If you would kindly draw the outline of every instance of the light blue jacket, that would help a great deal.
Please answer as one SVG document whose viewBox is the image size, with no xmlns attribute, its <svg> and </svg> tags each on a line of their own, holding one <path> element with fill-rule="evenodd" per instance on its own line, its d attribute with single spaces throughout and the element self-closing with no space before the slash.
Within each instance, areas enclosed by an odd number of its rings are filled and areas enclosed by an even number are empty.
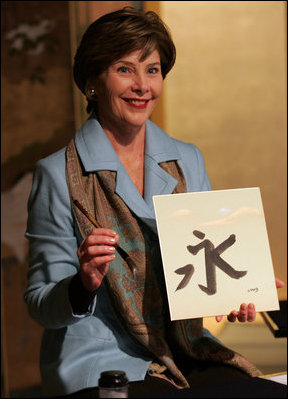
<svg viewBox="0 0 288 399">
<path fill-rule="evenodd" d="M 73 314 L 68 295 L 68 285 L 79 268 L 76 251 L 82 240 L 72 213 L 65 173 L 65 148 L 38 162 L 35 169 L 33 184 L 28 204 L 29 213 L 26 236 L 29 240 L 29 256 L 30 264 L 28 286 L 24 296 L 31 317 L 44 327 L 40 363 L 44 392 L 50 396 L 65 395 L 81 389 L 97 386 L 101 370 L 120 369 L 125 371 L 130 381 L 143 380 L 153 356 L 123 333 L 114 316 L 106 296 L 104 285 L 101 286 L 88 312 L 84 314 Z M 145 168 L 145 195 L 143 199 L 128 175 L 104 132 L 96 119 L 90 118 L 76 134 L 76 146 L 85 170 L 89 172 L 101 170 L 110 170 L 117 171 L 116 193 L 120 196 L 132 211 L 155 231 L 157 231 L 152 199 L 152 195 L 170 194 L 178 182 L 158 165 L 161 161 L 178 160 L 186 179 L 188 191 L 206 191 L 211 189 L 205 169 L 203 158 L 197 147 L 171 138 L 162 130 L 149 120 L 146 124 Z M 211 334 L 204 329 L 205 336 Z"/>
</svg>

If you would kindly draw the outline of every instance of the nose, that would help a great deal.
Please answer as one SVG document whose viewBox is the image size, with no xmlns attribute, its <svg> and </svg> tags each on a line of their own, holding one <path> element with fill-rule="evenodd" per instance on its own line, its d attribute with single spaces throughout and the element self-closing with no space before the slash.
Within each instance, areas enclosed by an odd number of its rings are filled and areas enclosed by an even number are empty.
<svg viewBox="0 0 288 399">
<path fill-rule="evenodd" d="M 132 89 L 132 91 L 137 93 L 138 94 L 142 94 L 146 93 L 149 89 L 148 80 L 144 73 L 140 72 L 137 72 L 134 76 L 131 89 Z"/>
</svg>

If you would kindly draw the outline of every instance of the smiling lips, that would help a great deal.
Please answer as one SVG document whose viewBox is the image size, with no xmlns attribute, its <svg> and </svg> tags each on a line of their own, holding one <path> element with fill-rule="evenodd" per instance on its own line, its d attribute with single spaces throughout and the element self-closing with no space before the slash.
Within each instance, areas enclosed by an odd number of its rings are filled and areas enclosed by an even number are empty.
<svg viewBox="0 0 288 399">
<path fill-rule="evenodd" d="M 128 105 L 138 109 L 145 109 L 147 106 L 150 100 L 139 99 L 129 98 L 123 98 L 123 99 Z"/>
</svg>

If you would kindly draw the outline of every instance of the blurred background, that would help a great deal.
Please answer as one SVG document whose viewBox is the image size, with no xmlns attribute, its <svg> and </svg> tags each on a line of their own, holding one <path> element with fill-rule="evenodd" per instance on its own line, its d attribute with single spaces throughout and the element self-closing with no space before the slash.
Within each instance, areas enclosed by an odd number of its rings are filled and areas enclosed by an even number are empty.
<svg viewBox="0 0 288 399">
<path fill-rule="evenodd" d="M 1 81 L 1 248 L 1 397 L 31 397 L 39 394 L 40 378 L 38 360 L 42 328 L 29 318 L 23 299 L 28 270 L 27 243 L 24 237 L 27 217 L 27 201 L 31 186 L 33 170 L 37 160 L 65 146 L 76 130 L 87 118 L 84 99 L 73 83 L 72 74 L 73 57 L 81 36 L 87 26 L 101 15 L 128 5 L 156 11 L 169 27 L 177 49 L 176 64 L 165 80 L 163 97 L 152 116 L 152 120 L 174 137 L 197 145 L 203 153 L 213 190 L 260 186 L 275 275 L 287 283 L 287 117 L 286 113 L 287 103 L 287 3 L 283 1 L 60 1 L 1 1 L 1 54 L 2 58 Z M 253 346 L 260 330 L 266 334 L 256 355 L 263 354 L 263 346 L 269 341 L 278 360 L 271 369 L 267 366 L 266 372 L 286 371 L 286 339 L 275 339 L 258 317 L 259 329 L 251 325 L 245 330 L 248 341 L 241 346 L 241 353 Z M 217 324 L 211 318 L 204 321 L 214 333 L 224 337 L 233 346 L 239 343 L 237 332 L 243 337 L 242 325 Z M 287 286 L 278 290 L 279 300 L 287 299 Z"/>
</svg>

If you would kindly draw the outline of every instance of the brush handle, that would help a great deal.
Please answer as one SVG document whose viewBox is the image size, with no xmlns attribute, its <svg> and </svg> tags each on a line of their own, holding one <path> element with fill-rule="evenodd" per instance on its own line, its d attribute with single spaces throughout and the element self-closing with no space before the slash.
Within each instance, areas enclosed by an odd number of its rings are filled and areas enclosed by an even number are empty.
<svg viewBox="0 0 288 399">
<path fill-rule="evenodd" d="M 89 220 L 96 228 L 100 228 L 102 227 L 90 213 L 80 204 L 78 200 L 73 200 L 73 202 L 78 208 Z M 116 244 L 115 247 L 117 251 L 123 258 L 125 260 L 127 259 L 128 255 L 125 251 Z"/>
<path fill-rule="evenodd" d="M 80 204 L 78 200 L 73 200 L 73 202 L 78 208 L 90 221 L 96 228 L 101 228 L 101 226 L 91 214 Z"/>
</svg>

